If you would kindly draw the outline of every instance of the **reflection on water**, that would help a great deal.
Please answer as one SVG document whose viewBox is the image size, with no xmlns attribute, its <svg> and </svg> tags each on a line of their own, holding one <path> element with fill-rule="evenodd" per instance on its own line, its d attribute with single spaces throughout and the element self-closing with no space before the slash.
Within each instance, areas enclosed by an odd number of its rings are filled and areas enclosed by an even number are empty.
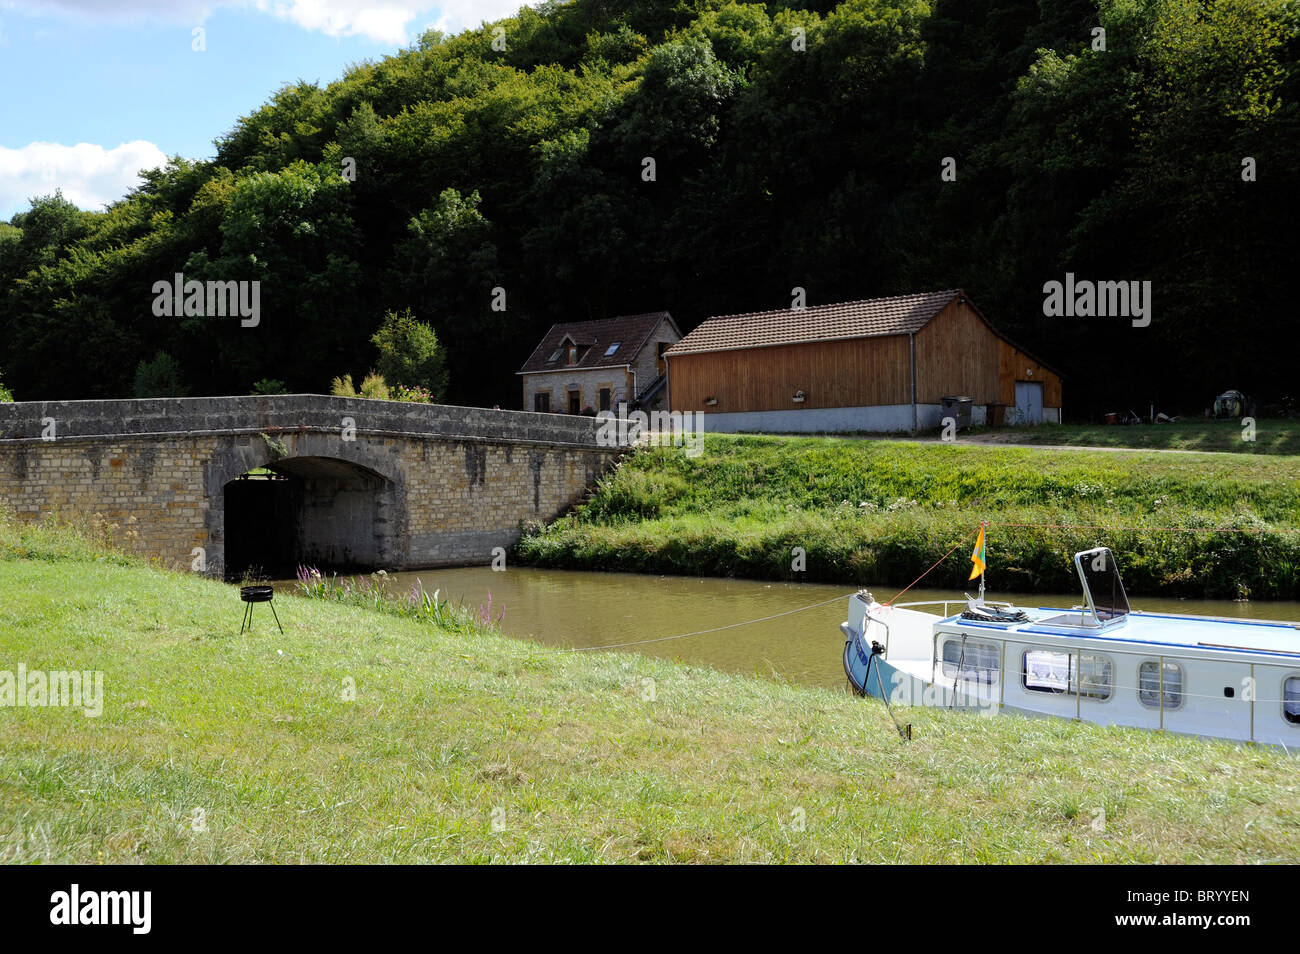
<svg viewBox="0 0 1300 954">
<path fill-rule="evenodd" d="M 841 667 L 842 635 L 838 626 L 845 618 L 847 597 L 855 588 L 845 584 L 811 584 L 518 568 L 496 573 L 486 566 L 389 573 L 391 592 L 402 593 L 418 578 L 427 590 L 475 606 L 486 603 L 491 593 L 493 616 L 504 603 L 504 632 L 559 647 L 598 647 L 678 635 L 770 616 L 834 598 L 832 603 L 788 616 L 706 634 L 630 647 L 636 652 L 801 684 L 840 687 L 845 681 Z M 1158 612 L 1292 620 L 1300 619 L 1300 602 L 1241 602 L 1130 598 L 1134 609 Z M 1071 607 L 1079 602 L 1080 595 L 1021 595 L 989 592 L 988 597 L 1031 606 Z M 944 600 L 962 596 L 951 591 L 910 590 L 903 601 Z M 875 596 L 883 601 L 896 595 L 894 587 L 875 587 Z M 276 584 L 281 589 L 291 589 L 292 580 Z"/>
</svg>

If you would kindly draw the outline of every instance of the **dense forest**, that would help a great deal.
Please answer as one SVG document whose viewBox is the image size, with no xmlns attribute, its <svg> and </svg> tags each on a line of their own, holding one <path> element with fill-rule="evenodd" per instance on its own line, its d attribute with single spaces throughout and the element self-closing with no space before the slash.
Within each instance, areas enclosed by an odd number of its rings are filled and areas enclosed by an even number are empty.
<svg viewBox="0 0 1300 954">
<path fill-rule="evenodd" d="M 710 314 L 789 306 L 796 285 L 813 304 L 962 286 L 1000 329 L 1066 375 L 1066 416 L 1078 418 L 1127 405 L 1197 413 L 1230 386 L 1289 409 L 1294 384 L 1292 280 L 1300 199 L 1300 4 L 1287 0 L 873 0 L 743 3 L 718 0 L 570 0 L 521 9 L 518 16 L 450 37 L 431 31 L 396 56 L 356 65 L 333 84 L 289 83 L 219 138 L 211 162 L 177 157 L 104 212 L 82 212 L 55 193 L 0 226 L 0 377 L 19 400 L 127 396 L 152 388 L 195 395 L 247 393 L 257 385 L 320 393 L 345 372 L 360 378 L 379 361 L 373 339 L 387 312 L 407 310 L 438 333 L 453 403 L 519 405 L 518 368 L 551 322 L 668 309 L 686 331 Z M 1044 284 L 1070 272 L 1083 279 L 1152 282 L 1151 325 L 1114 317 L 1045 317 Z M 156 315 L 154 285 L 178 273 L 191 280 L 261 281 L 261 320 Z"/>
</svg>

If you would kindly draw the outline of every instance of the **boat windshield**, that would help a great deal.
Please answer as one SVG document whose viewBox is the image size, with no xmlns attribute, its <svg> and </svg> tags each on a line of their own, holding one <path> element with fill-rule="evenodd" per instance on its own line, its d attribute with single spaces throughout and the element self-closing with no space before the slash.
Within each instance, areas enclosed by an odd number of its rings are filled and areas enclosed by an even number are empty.
<svg viewBox="0 0 1300 954">
<path fill-rule="evenodd" d="M 1109 548 L 1101 547 L 1075 554 L 1075 561 L 1084 591 L 1085 600 L 1097 620 L 1104 622 L 1125 616 L 1131 611 L 1117 565 Z"/>
</svg>

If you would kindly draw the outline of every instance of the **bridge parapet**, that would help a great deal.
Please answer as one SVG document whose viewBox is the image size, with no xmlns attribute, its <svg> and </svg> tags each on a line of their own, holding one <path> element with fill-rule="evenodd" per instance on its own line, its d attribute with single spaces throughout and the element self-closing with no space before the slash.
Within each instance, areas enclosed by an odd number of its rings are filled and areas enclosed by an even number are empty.
<svg viewBox="0 0 1300 954">
<path fill-rule="evenodd" d="M 125 437 L 158 437 L 169 435 L 246 434 L 285 432 L 339 432 L 350 425 L 360 434 L 431 437 L 449 440 L 490 441 L 596 448 L 597 421 L 591 417 L 303 394 L 285 395 L 0 403 L 0 441 L 61 440 L 100 440 Z"/>
</svg>

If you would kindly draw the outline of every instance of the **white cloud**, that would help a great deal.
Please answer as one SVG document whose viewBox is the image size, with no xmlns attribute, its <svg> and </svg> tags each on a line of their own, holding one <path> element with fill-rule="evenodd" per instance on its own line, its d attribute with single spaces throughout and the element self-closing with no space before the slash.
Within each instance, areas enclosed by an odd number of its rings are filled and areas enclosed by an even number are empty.
<svg viewBox="0 0 1300 954">
<path fill-rule="evenodd" d="M 111 4 L 100 0 L 6 0 L 1 6 L 31 14 L 55 14 L 76 19 L 123 20 L 148 18 L 165 20 L 170 22 L 203 20 L 209 14 L 214 6 L 229 2 L 229 0 L 112 0 Z"/>
<path fill-rule="evenodd" d="M 365 0 L 256 0 L 257 8 L 309 30 L 319 31 L 334 37 L 361 35 L 382 43 L 402 45 L 408 43 L 407 24 L 415 18 L 423 5 L 390 0 L 376 3 Z"/>
<path fill-rule="evenodd" d="M 415 39 L 409 25 L 418 18 L 432 19 L 432 27 L 450 33 L 515 14 L 525 0 L 345 0 L 116 0 L 108 5 L 102 0 L 0 0 L 0 6 L 36 14 L 51 13 L 75 19 L 116 20 L 157 20 L 175 23 L 202 23 L 218 7 L 253 9 L 333 37 L 363 36 L 380 43 L 401 46 Z"/>
<path fill-rule="evenodd" d="M 437 6 L 438 14 L 433 23 L 433 28 L 448 33 L 455 33 L 470 27 L 478 27 L 483 21 L 490 22 L 515 15 L 522 6 L 531 6 L 536 4 L 537 0 L 526 3 L 525 0 L 444 0 Z"/>
<path fill-rule="evenodd" d="M 60 188 L 65 198 L 84 209 L 97 209 L 124 196 L 127 191 L 139 185 L 138 171 L 163 166 L 168 158 L 155 144 L 140 139 L 108 149 L 96 144 L 80 143 L 73 146 L 37 141 L 18 149 L 0 148 L 0 218 L 7 220 L 13 213 L 27 209 L 29 198 L 49 194 Z"/>
</svg>

